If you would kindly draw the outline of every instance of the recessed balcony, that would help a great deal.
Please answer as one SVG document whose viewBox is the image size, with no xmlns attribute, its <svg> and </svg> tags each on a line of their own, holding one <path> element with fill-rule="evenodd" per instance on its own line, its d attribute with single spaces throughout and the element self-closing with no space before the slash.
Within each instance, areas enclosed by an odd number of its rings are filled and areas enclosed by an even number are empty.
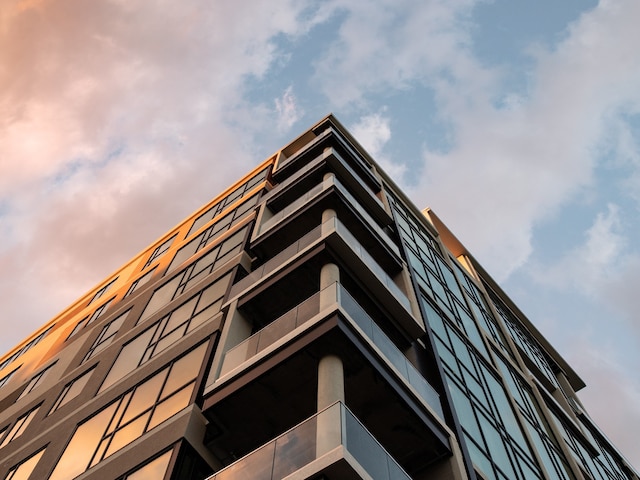
<svg viewBox="0 0 640 480">
<path fill-rule="evenodd" d="M 385 216 L 386 220 L 382 225 L 388 224 L 391 220 L 379 201 L 371 205 L 363 206 L 340 180 L 334 176 L 323 180 L 295 199 L 292 199 L 279 209 L 274 212 L 269 208 L 270 202 L 264 207 L 251 240 L 251 249 L 261 258 L 267 258 L 275 254 L 281 249 L 283 241 L 289 243 L 319 225 L 324 209 L 334 209 L 344 223 L 348 223 L 354 234 L 386 268 L 397 270 L 401 264 L 399 248 L 373 217 Z"/>
<path fill-rule="evenodd" d="M 233 285 L 228 298 L 232 300 L 249 291 L 255 289 L 257 285 L 284 269 L 294 261 L 324 242 L 337 254 L 342 262 L 366 285 L 370 293 L 384 303 L 394 321 L 400 324 L 409 337 L 416 339 L 425 333 L 424 326 L 413 317 L 411 303 L 407 295 L 379 263 L 380 257 L 374 257 L 370 252 L 341 221 L 334 217 L 326 221 L 310 231 L 260 266 L 250 274 Z"/>
<path fill-rule="evenodd" d="M 343 403 L 337 402 L 213 475 L 207 480 L 236 480 L 240 478 L 259 480 L 305 479 L 322 474 L 331 479 L 352 480 L 367 478 L 374 478 L 378 480 L 411 480 L 411 478 Z"/>
<path fill-rule="evenodd" d="M 439 402 L 427 403 L 417 389 L 425 387 L 412 379 L 413 385 L 401 376 L 399 369 L 387 359 L 371 339 L 365 339 L 361 329 L 345 317 L 344 313 L 334 305 L 334 312 L 325 316 L 321 313 L 292 331 L 283 342 L 274 342 L 206 387 L 204 392 L 203 411 L 209 421 L 205 444 L 222 465 L 229 465 L 316 413 L 317 409 L 318 375 L 319 360 L 327 355 L 339 355 L 344 366 L 344 397 L 349 408 L 412 478 L 429 478 L 425 472 L 450 454 L 449 434 L 439 414 Z M 338 475 L 331 478 L 346 478 Z M 235 360 L 242 362 L 241 356 Z"/>
<path fill-rule="evenodd" d="M 273 172 L 272 176 L 274 180 L 280 183 L 303 168 L 312 160 L 318 157 L 328 148 L 332 148 L 346 160 L 350 166 L 366 183 L 373 190 L 378 192 L 381 188 L 380 182 L 373 173 L 370 164 L 335 130 L 331 127 L 329 127 L 290 156 L 286 157 L 284 150 L 280 161 Z"/>
<path fill-rule="evenodd" d="M 416 396 L 442 418 L 444 417 L 438 394 L 371 317 L 366 311 L 340 283 L 335 283 L 314 294 L 237 345 L 227 350 L 222 361 L 219 377 L 211 388 L 230 380 L 237 373 L 289 343 L 329 316 L 337 312 L 350 326 L 388 366 L 413 391 Z"/>
<path fill-rule="evenodd" d="M 268 194 L 263 197 L 269 209 L 275 212 L 279 212 L 305 193 L 322 182 L 326 174 L 331 173 L 337 177 L 342 185 L 346 187 L 370 213 L 380 225 L 387 225 L 392 222 L 392 218 L 386 210 L 382 201 L 377 195 L 380 190 L 380 185 L 376 185 L 373 189 L 356 172 L 335 148 L 328 147 L 316 158 L 308 163 L 294 174 L 275 186 Z"/>
</svg>

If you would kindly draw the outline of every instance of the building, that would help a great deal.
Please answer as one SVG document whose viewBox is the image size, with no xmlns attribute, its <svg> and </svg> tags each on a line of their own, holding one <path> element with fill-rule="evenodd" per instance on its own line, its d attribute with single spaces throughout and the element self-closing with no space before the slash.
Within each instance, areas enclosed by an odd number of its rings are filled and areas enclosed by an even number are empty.
<svg viewBox="0 0 640 480">
<path fill-rule="evenodd" d="M 313 480 L 388 479 L 503 479 L 639 479 L 638 475 L 590 420 L 575 393 L 585 384 L 432 211 L 419 212 L 333 116 L 328 116 L 200 209 L 0 359 L 0 479 L 44 479 L 309 479 Z"/>
</svg>

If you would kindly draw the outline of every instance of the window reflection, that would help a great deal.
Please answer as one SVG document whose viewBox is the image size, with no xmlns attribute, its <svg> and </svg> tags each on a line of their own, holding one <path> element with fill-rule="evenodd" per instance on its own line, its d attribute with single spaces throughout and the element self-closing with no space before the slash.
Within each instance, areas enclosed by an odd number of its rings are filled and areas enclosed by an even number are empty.
<svg viewBox="0 0 640 480">
<path fill-rule="evenodd" d="M 80 394 L 88 382 L 95 367 L 94 367 L 83 374 L 65 386 L 63 390 L 51 409 L 49 414 L 50 414 L 70 401 Z"/>
<path fill-rule="evenodd" d="M 32 421 L 40 407 L 39 405 L 33 409 L 19 418 L 13 426 L 13 427 L 9 429 L 2 440 L 0 447 L 1 448 L 5 446 L 10 442 L 21 435 L 26 429 Z"/>
<path fill-rule="evenodd" d="M 128 315 L 131 310 L 128 310 L 116 318 L 103 327 L 103 328 L 86 355 L 83 361 L 85 362 L 101 351 L 105 349 L 111 342 L 128 316 Z"/>
<path fill-rule="evenodd" d="M 117 451 L 189 405 L 198 375 L 202 366 L 208 343 L 205 342 L 184 356 L 163 369 L 144 382 L 117 399 L 100 412 L 83 423 L 78 427 L 53 472 L 49 480 L 65 480 L 75 477 Z"/>
<path fill-rule="evenodd" d="M 137 470 L 121 479 L 122 480 L 139 480 L 160 479 L 164 478 L 171 456 L 171 450 L 158 457 Z"/>
<path fill-rule="evenodd" d="M 38 462 L 43 454 L 45 450 L 44 448 L 37 453 L 21 463 L 10 470 L 4 480 L 27 480 L 35 468 Z"/>
<path fill-rule="evenodd" d="M 198 294 L 152 325 L 131 341 L 125 344 L 99 390 L 101 392 L 194 330 L 218 312 L 225 292 L 231 279 L 231 273 L 228 273 Z"/>
</svg>

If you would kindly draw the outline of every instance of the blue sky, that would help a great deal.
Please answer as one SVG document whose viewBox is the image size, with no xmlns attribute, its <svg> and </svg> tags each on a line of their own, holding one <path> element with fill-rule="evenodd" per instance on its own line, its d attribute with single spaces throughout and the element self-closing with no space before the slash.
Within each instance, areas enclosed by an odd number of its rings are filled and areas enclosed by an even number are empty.
<svg viewBox="0 0 640 480">
<path fill-rule="evenodd" d="M 230 183 L 328 113 L 333 112 L 410 195 L 418 207 L 432 207 L 588 383 L 581 396 L 589 412 L 635 465 L 640 465 L 640 447 L 636 439 L 640 426 L 640 297 L 637 293 L 640 277 L 640 55 L 639 3 L 635 0 L 567 1 L 410 0 L 244 1 L 4 0 L 0 13 L 0 228 L 4 241 L 0 247 L 0 349 L 4 352 Z"/>
</svg>

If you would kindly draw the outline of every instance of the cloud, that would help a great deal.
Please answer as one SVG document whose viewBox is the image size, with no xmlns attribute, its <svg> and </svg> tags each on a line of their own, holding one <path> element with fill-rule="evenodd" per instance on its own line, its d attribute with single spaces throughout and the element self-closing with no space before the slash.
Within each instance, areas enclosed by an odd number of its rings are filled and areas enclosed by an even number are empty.
<svg viewBox="0 0 640 480">
<path fill-rule="evenodd" d="M 7 327 L 0 341 L 0 350 L 4 351 L 71 301 L 203 203 L 255 165 L 253 138 L 265 126 L 259 122 L 270 106 L 250 104 L 243 97 L 247 83 L 265 76 L 281 55 L 275 38 L 304 34 L 328 13 L 301 0 L 267 2 L 208 2 L 190 0 L 173 5 L 158 0 L 141 4 L 115 0 L 50 2 L 8 0 L 0 13 L 0 229 L 6 235 L 0 250 L 0 318 Z"/>
<path fill-rule="evenodd" d="M 277 126 L 279 131 L 284 132 L 288 131 L 302 116 L 304 112 L 301 109 L 297 103 L 296 97 L 293 93 L 293 87 L 289 86 L 284 92 L 282 96 L 274 100 L 277 116 Z"/>
<path fill-rule="evenodd" d="M 449 112 L 455 134 L 455 143 L 450 151 L 442 153 L 426 148 L 424 174 L 415 195 L 423 198 L 443 217 L 447 219 L 462 240 L 473 239 L 473 249 L 480 259 L 499 280 L 507 277 L 530 258 L 532 228 L 559 211 L 576 194 L 591 186 L 595 167 L 604 161 L 598 154 L 608 123 L 622 115 L 621 109 L 639 105 L 640 94 L 635 86 L 640 80 L 640 60 L 631 46 L 640 41 L 640 33 L 630 19 L 640 13 L 638 2 L 604 2 L 571 25 L 564 40 L 549 51 L 538 51 L 534 69 L 530 72 L 531 90 L 526 96 L 504 103 L 492 101 L 492 90 L 478 85 L 472 76 L 461 79 L 455 99 L 446 88 L 439 93 L 444 110 Z"/>
<path fill-rule="evenodd" d="M 349 130 L 358 141 L 364 148 L 380 165 L 391 178 L 401 180 L 406 170 L 406 165 L 392 161 L 384 151 L 385 147 L 392 137 L 391 124 L 391 120 L 383 108 L 381 112 L 364 115 L 360 117 L 357 123 L 349 127 Z"/>
<path fill-rule="evenodd" d="M 427 2 L 416 0 L 380 0 L 373 2 L 357 2 L 336 0 L 333 4 L 344 16 L 337 37 L 323 56 L 316 61 L 315 82 L 335 106 L 339 107 L 364 101 L 364 97 L 391 89 L 402 90 L 416 84 L 433 84 L 446 78 L 455 79 L 475 71 L 477 81 L 481 82 L 487 72 L 479 72 L 472 57 L 468 54 L 471 41 L 468 23 L 476 0 L 438 0 Z"/>
<path fill-rule="evenodd" d="M 361 144 L 373 157 L 377 157 L 382 154 L 382 150 L 385 145 L 391 138 L 390 119 L 388 116 L 384 116 L 380 113 L 375 113 L 360 117 L 359 122 L 352 126 L 350 130 L 354 136 Z"/>
</svg>

